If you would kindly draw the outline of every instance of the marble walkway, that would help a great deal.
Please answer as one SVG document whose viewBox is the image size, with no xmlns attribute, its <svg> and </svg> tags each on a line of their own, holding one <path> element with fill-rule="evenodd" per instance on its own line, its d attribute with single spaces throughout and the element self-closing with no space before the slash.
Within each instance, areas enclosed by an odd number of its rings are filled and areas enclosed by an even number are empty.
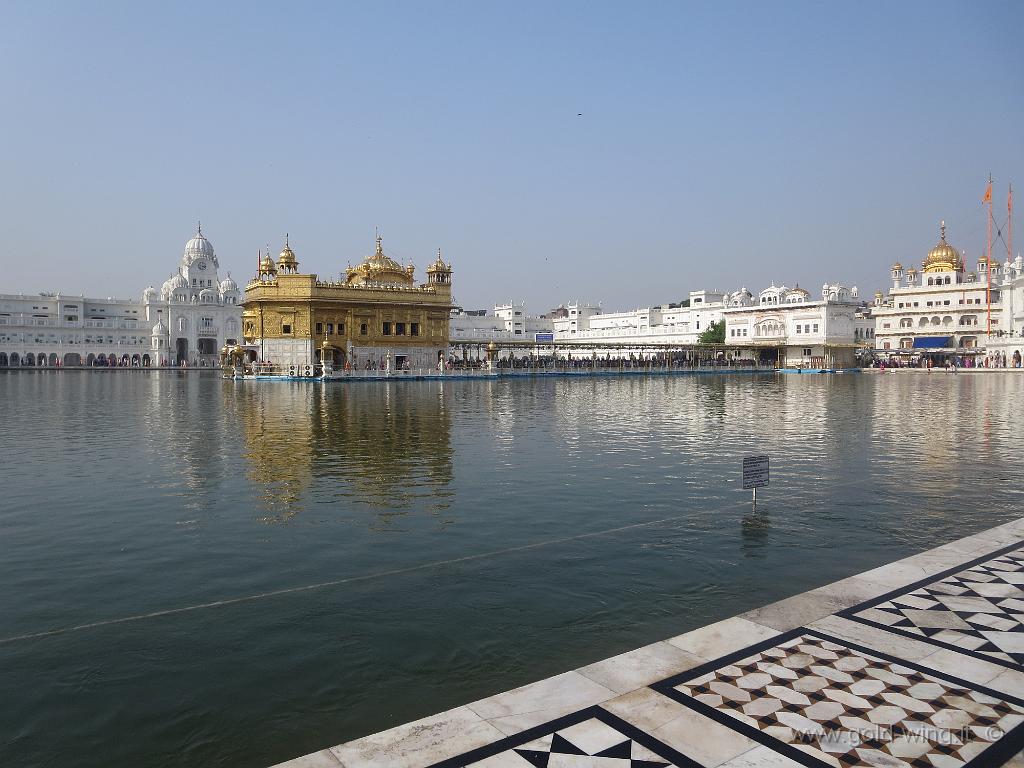
<svg viewBox="0 0 1024 768">
<path fill-rule="evenodd" d="M 884 766 L 939 768 L 1024 766 L 1024 524 L 1024 518 L 694 631 L 427 718 L 279 764 L 279 768 L 647 768 L 655 766 L 745 768 Z"/>
</svg>

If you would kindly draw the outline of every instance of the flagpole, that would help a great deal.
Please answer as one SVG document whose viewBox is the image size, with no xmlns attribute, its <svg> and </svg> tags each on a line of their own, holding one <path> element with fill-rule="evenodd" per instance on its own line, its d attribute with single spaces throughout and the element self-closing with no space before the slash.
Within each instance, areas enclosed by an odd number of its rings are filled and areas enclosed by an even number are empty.
<svg viewBox="0 0 1024 768">
<path fill-rule="evenodd" d="M 1008 197 L 1008 231 L 1007 254 L 1007 260 L 1012 262 L 1013 258 L 1012 247 L 1013 236 L 1012 217 L 1013 209 L 1012 186 L 1012 182 L 1009 186 Z"/>
<path fill-rule="evenodd" d="M 987 234 L 987 245 L 986 249 L 987 265 L 986 275 L 987 277 L 986 294 L 987 308 L 987 335 L 991 337 L 991 288 L 992 256 L 991 252 L 992 242 L 992 178 L 990 174 L 986 195 L 986 201 L 988 205 Z"/>
</svg>

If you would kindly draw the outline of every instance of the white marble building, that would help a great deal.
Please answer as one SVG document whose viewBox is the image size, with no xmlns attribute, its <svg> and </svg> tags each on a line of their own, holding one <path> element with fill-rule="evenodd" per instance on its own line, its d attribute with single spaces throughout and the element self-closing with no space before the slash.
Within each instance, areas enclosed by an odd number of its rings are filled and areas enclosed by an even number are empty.
<svg viewBox="0 0 1024 768">
<path fill-rule="evenodd" d="M 820 300 L 812 300 L 808 291 L 798 286 L 790 288 L 773 284 L 759 293 L 756 302 L 746 291 L 738 292 L 723 312 L 726 324 L 725 345 L 754 349 L 763 348 L 762 358 L 767 353 L 777 355 L 776 364 L 782 367 L 799 368 L 840 368 L 853 366 L 856 342 L 855 317 L 860 305 L 856 286 L 851 288 L 838 284 L 823 284 Z"/>
<path fill-rule="evenodd" d="M 994 327 L 994 333 L 987 340 L 986 351 L 992 359 L 997 358 L 1008 367 L 1024 367 L 1024 260 L 1019 252 L 1014 260 L 1008 259 L 999 269 L 993 264 L 993 285 L 998 288 L 1000 299 L 1000 308 L 998 330 Z"/>
<path fill-rule="evenodd" d="M 553 333 L 553 320 L 531 315 L 527 311 L 525 302 L 517 303 L 511 300 L 507 303 L 496 305 L 490 314 L 483 310 L 467 311 L 460 308 L 452 311 L 449 326 L 450 339 L 452 343 L 459 343 L 525 341 L 534 341 L 537 333 Z"/>
<path fill-rule="evenodd" d="M 920 271 L 913 267 L 906 269 L 898 262 L 892 265 L 890 274 L 892 282 L 888 298 L 873 310 L 875 321 L 875 348 L 882 357 L 916 359 L 925 356 L 943 358 L 950 356 L 984 358 L 988 341 L 990 299 L 991 303 L 991 330 L 993 338 L 1013 332 L 1014 321 L 1012 273 L 1004 285 L 1004 267 L 997 262 L 993 262 L 991 291 L 988 284 L 987 259 L 983 254 L 977 262 L 977 272 L 967 273 L 962 253 L 946 242 L 945 225 L 941 224 L 939 243 L 928 252 Z M 1002 301 L 1007 290 L 1010 303 Z M 1008 272 L 1015 272 L 1011 263 Z"/>
<path fill-rule="evenodd" d="M 723 292 L 710 290 L 690 291 L 686 301 L 651 306 L 622 312 L 607 313 L 598 305 L 571 301 L 562 308 L 565 316 L 553 319 L 555 339 L 559 341 L 577 341 L 589 343 L 606 343 L 610 345 L 651 343 L 688 345 L 697 343 L 698 336 L 713 323 L 721 320 L 727 297 Z"/>
<path fill-rule="evenodd" d="M 121 367 L 145 367 L 161 365 L 218 365 L 220 347 L 240 338 L 241 311 L 238 288 L 229 275 L 223 282 L 218 279 L 219 262 L 210 242 L 199 232 L 186 244 L 179 271 L 165 283 L 161 292 L 147 287 L 140 301 L 114 298 L 93 298 L 52 293 L 32 295 L 0 295 L 0 367 L 116 366 Z"/>
<path fill-rule="evenodd" d="M 229 273 L 222 282 L 219 278 L 219 260 L 211 243 L 203 234 L 200 227 L 195 236 L 186 243 L 178 271 L 165 281 L 159 293 L 151 286 L 144 291 L 143 298 L 147 318 L 152 324 L 150 345 L 152 354 L 161 360 L 163 364 L 213 366 L 219 364 L 219 353 L 223 346 L 241 341 L 241 317 L 240 292 L 238 286 Z"/>
<path fill-rule="evenodd" d="M 87 365 L 120 366 L 140 366 L 156 364 L 150 349 L 150 325 L 143 306 L 139 302 L 128 299 L 70 296 L 57 293 L 42 293 L 34 295 L 0 295 L 0 367 L 50 367 Z"/>
</svg>

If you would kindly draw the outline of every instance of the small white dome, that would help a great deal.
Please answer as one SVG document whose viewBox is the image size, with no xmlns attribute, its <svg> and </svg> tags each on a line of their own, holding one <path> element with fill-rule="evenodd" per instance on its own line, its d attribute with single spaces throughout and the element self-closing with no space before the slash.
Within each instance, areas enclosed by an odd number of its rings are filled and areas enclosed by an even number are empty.
<svg viewBox="0 0 1024 768">
<path fill-rule="evenodd" d="M 167 327 L 161 319 L 153 328 L 152 331 L 152 336 L 161 336 L 167 334 Z"/>
<path fill-rule="evenodd" d="M 231 277 L 229 272 L 227 278 L 220 283 L 220 291 L 223 293 L 234 292 L 238 292 L 238 285 Z"/>
<path fill-rule="evenodd" d="M 170 293 L 177 289 L 183 288 L 187 288 L 188 284 L 182 273 L 175 273 L 165 284 L 164 286 Z"/>
<path fill-rule="evenodd" d="M 183 263 L 190 264 L 200 258 L 205 258 L 213 261 L 217 266 L 217 258 L 213 247 L 209 240 L 201 233 L 201 226 L 194 237 L 186 243 L 183 255 Z"/>
<path fill-rule="evenodd" d="M 143 301 L 147 302 L 155 300 L 157 296 L 157 292 L 155 288 L 151 285 L 144 290 L 143 295 Z"/>
</svg>

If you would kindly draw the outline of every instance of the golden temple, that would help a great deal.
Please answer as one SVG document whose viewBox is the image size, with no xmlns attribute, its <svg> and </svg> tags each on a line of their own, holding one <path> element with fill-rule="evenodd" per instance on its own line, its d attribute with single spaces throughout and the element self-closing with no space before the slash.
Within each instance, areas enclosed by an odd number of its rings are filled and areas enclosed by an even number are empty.
<svg viewBox="0 0 1024 768">
<path fill-rule="evenodd" d="M 438 255 L 426 270 L 427 282 L 416 285 L 414 264 L 402 265 L 383 252 L 382 239 L 378 234 L 375 251 L 356 266 L 349 266 L 340 281 L 322 280 L 315 274 L 298 272 L 298 260 L 287 238 L 275 264 L 268 253 L 261 255 L 257 275 L 246 285 L 243 302 L 243 335 L 248 348 L 254 350 L 258 360 L 300 373 L 326 361 L 336 369 L 372 367 L 433 369 L 448 352 L 452 267 Z"/>
</svg>

